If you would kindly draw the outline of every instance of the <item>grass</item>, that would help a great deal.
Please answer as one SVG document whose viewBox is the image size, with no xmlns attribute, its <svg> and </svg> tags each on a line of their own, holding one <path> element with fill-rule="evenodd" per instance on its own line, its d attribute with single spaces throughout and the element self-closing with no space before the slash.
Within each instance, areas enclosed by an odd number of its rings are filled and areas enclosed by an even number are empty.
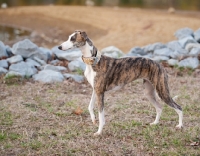
<svg viewBox="0 0 200 156">
<path fill-rule="evenodd" d="M 197 143 L 196 147 L 191 143 L 200 142 L 200 107 L 199 103 L 200 99 L 200 93 L 199 88 L 200 86 L 199 79 L 189 76 L 185 77 L 170 77 L 170 86 L 172 96 L 178 95 L 177 103 L 183 107 L 184 115 L 184 127 L 181 131 L 174 128 L 178 123 L 178 116 L 174 110 L 165 105 L 159 125 L 151 126 L 148 124 L 154 121 L 156 113 L 154 108 L 148 101 L 143 94 L 142 80 L 138 80 L 129 84 L 120 91 L 114 91 L 106 94 L 105 99 L 105 112 L 106 124 L 104 127 L 102 136 L 97 137 L 93 137 L 93 133 L 96 132 L 98 127 L 92 124 L 89 113 L 87 109 L 92 91 L 91 87 L 87 84 L 77 84 L 72 82 L 68 85 L 58 84 L 45 85 L 28 81 L 19 85 L 12 85 L 2 84 L 0 90 L 0 134 L 1 154 L 4 155 L 93 155 L 147 155 L 164 156 L 173 155 L 178 156 L 187 155 L 195 156 L 200 155 L 200 147 Z M 80 116 L 73 113 L 79 106 L 83 111 Z M 98 117 L 97 112 L 95 107 L 96 118 Z"/>
</svg>

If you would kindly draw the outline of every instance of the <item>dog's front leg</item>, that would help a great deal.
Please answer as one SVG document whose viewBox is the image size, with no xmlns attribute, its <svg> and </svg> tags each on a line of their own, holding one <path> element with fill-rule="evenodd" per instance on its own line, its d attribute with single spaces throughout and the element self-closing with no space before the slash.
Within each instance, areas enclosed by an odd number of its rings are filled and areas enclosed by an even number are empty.
<svg viewBox="0 0 200 156">
<path fill-rule="evenodd" d="M 94 110 L 94 105 L 96 97 L 96 94 L 94 89 L 92 95 L 89 106 L 88 107 L 89 112 L 91 117 L 91 119 L 94 125 L 95 123 L 96 125 L 95 114 L 94 116 L 94 112 L 93 108 Z"/>
<path fill-rule="evenodd" d="M 104 94 L 103 93 L 101 94 L 97 94 L 98 106 L 99 121 L 99 125 L 98 130 L 95 134 L 94 132 L 94 136 L 97 136 L 101 134 L 102 132 L 103 127 L 105 123 L 104 112 Z"/>
</svg>

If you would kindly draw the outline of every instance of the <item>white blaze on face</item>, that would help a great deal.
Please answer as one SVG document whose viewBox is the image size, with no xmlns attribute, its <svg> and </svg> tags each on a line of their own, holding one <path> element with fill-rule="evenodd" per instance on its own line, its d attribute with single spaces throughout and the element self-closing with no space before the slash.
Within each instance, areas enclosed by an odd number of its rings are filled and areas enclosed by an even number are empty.
<svg viewBox="0 0 200 156">
<path fill-rule="evenodd" d="M 67 50 L 73 48 L 73 42 L 71 41 L 71 37 L 76 34 L 74 33 L 70 35 L 67 41 L 62 43 L 61 46 L 62 46 L 62 50 Z"/>
</svg>

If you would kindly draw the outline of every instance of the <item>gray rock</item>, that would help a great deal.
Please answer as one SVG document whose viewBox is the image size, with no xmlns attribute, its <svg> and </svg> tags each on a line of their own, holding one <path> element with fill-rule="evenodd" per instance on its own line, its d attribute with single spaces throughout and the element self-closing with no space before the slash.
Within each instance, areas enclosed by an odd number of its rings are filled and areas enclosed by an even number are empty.
<svg viewBox="0 0 200 156">
<path fill-rule="evenodd" d="M 184 38 L 183 38 L 178 41 L 179 43 L 182 47 L 183 48 L 185 48 L 187 44 L 192 43 L 197 43 L 195 39 L 194 41 L 194 38 L 192 36 L 188 36 Z"/>
<path fill-rule="evenodd" d="M 6 45 L 6 51 L 8 55 L 8 57 L 14 56 L 13 55 L 12 50 L 10 46 Z"/>
<path fill-rule="evenodd" d="M 189 55 L 192 56 L 197 57 L 200 53 L 200 48 L 194 48 L 190 51 Z"/>
<path fill-rule="evenodd" d="M 103 55 L 115 58 L 119 58 L 124 56 L 125 54 L 119 49 L 114 46 L 108 46 L 110 47 L 103 48 L 101 51 L 101 52 Z"/>
<path fill-rule="evenodd" d="M 147 55 L 142 56 L 142 57 L 151 59 L 151 57 L 152 59 L 154 55 L 152 53 L 148 53 Z"/>
<path fill-rule="evenodd" d="M 175 40 L 175 41 L 168 42 L 167 47 L 172 50 L 175 51 L 182 49 L 182 47 L 179 42 Z"/>
<path fill-rule="evenodd" d="M 144 47 L 143 48 L 143 49 L 145 53 L 153 52 L 155 50 L 159 49 L 166 48 L 166 45 L 162 43 L 158 42 L 159 43 L 150 44 Z"/>
<path fill-rule="evenodd" d="M 26 58 L 26 64 L 32 67 L 40 67 L 41 65 L 37 62 L 32 59 L 28 58 L 27 60 Z"/>
<path fill-rule="evenodd" d="M 6 68 L 0 67 L 0 76 L 7 73 L 9 71 L 5 69 Z"/>
<path fill-rule="evenodd" d="M 188 43 L 185 48 L 187 51 L 190 51 L 194 48 L 199 48 L 200 50 L 200 44 L 198 43 Z"/>
<path fill-rule="evenodd" d="M 6 51 L 6 48 L 3 42 L 1 40 L 0 43 L 0 58 L 4 57 L 8 57 L 8 55 Z"/>
<path fill-rule="evenodd" d="M 16 55 L 14 56 L 13 56 L 7 59 L 7 61 L 11 64 L 17 63 L 23 61 L 23 59 L 21 55 Z"/>
<path fill-rule="evenodd" d="M 20 62 L 16 64 L 12 64 L 9 68 L 9 71 L 12 71 L 20 73 L 21 76 L 26 77 L 30 77 L 35 74 L 37 73 L 37 69 L 33 67 L 30 67 L 27 63 L 23 62 Z"/>
<path fill-rule="evenodd" d="M 78 75 L 68 74 L 64 74 L 64 76 L 66 79 L 70 79 L 70 78 L 76 82 L 80 83 L 84 82 L 84 76 Z"/>
<path fill-rule="evenodd" d="M 131 49 L 127 55 L 128 56 L 135 56 L 135 54 L 144 55 L 145 55 L 148 53 L 144 51 L 145 50 L 139 47 L 135 47 Z"/>
<path fill-rule="evenodd" d="M 183 60 L 181 60 L 178 64 L 179 67 L 189 67 L 193 69 L 197 68 L 199 65 L 199 60 L 195 57 L 191 57 L 187 58 Z"/>
<path fill-rule="evenodd" d="M 14 71 L 9 71 L 5 76 L 5 78 L 7 78 L 11 76 L 18 76 L 23 77 L 25 76 L 21 73 Z"/>
<path fill-rule="evenodd" d="M 82 62 L 78 60 L 74 60 L 76 61 L 71 61 L 68 65 L 68 69 L 69 67 L 70 71 L 75 71 L 80 69 L 84 71 L 85 71 L 86 66 L 85 63 Z"/>
<path fill-rule="evenodd" d="M 169 65 L 173 66 L 178 64 L 178 60 L 174 59 L 170 59 L 167 61 Z"/>
<path fill-rule="evenodd" d="M 45 61 L 46 61 L 46 62 L 50 60 L 52 60 L 52 54 L 53 54 L 51 50 L 43 47 L 39 47 L 39 48 L 45 57 L 46 55 L 47 57 Z"/>
<path fill-rule="evenodd" d="M 127 54 L 120 58 L 131 57 L 143 57 L 139 54 L 129 53 Z"/>
<path fill-rule="evenodd" d="M 37 57 L 33 57 L 32 59 L 37 62 L 41 65 L 46 65 L 46 62 L 45 61 L 40 59 Z"/>
<path fill-rule="evenodd" d="M 170 60 L 169 59 L 169 57 L 165 56 L 155 56 L 152 58 L 151 59 L 157 62 L 164 61 Z"/>
<path fill-rule="evenodd" d="M 8 68 L 8 61 L 6 60 L 0 60 L 0 67 L 7 68 Z"/>
<path fill-rule="evenodd" d="M 59 72 L 58 72 L 51 70 L 43 70 L 41 71 L 37 74 L 33 76 L 33 78 L 36 82 L 37 81 L 45 83 L 49 83 L 62 82 L 64 80 L 64 76 Z"/>
<path fill-rule="evenodd" d="M 59 72 L 62 71 L 66 71 L 67 69 L 67 68 L 60 66 L 55 66 L 47 64 L 47 65 L 44 66 L 44 70 L 51 70 Z"/>
<path fill-rule="evenodd" d="M 174 51 L 174 52 L 170 54 L 170 57 L 174 59 L 178 59 L 183 57 L 188 54 L 183 52 L 187 52 L 188 51 L 183 50 L 185 51 L 182 52 L 178 51 Z"/>
<path fill-rule="evenodd" d="M 200 28 L 194 32 L 194 37 L 196 41 L 200 43 Z"/>
<path fill-rule="evenodd" d="M 192 37 L 193 35 L 193 30 L 189 28 L 185 27 L 187 28 L 184 28 L 177 30 L 174 34 L 176 38 L 181 39 L 182 39 L 189 36 Z"/>
<path fill-rule="evenodd" d="M 26 40 L 20 41 L 18 42 L 13 45 L 12 50 L 13 54 L 18 55 L 20 55 L 24 58 L 31 58 L 36 57 L 42 60 L 47 61 L 48 59 L 48 55 L 42 52 L 42 50 L 40 50 L 38 46 L 30 41 L 29 39 L 24 39 Z"/>
<path fill-rule="evenodd" d="M 167 56 L 168 57 L 174 52 L 168 48 L 163 48 L 161 49 L 156 49 L 153 54 L 155 55 L 162 56 Z"/>
<path fill-rule="evenodd" d="M 75 48 L 77 49 L 72 49 L 65 51 L 59 50 L 57 46 L 52 48 L 52 52 L 56 55 L 58 59 L 71 61 L 75 60 L 80 57 L 82 56 L 82 51 L 81 53 L 80 49 Z"/>
<path fill-rule="evenodd" d="M 52 65 L 56 65 L 60 62 L 59 61 L 58 59 L 54 60 L 53 60 L 49 63 Z"/>
</svg>

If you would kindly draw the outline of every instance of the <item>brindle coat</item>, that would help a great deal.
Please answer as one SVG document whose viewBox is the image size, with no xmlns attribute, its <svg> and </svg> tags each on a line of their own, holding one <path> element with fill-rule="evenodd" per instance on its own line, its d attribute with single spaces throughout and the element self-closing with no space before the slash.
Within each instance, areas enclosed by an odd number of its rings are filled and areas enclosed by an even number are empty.
<svg viewBox="0 0 200 156">
<path fill-rule="evenodd" d="M 159 120 L 162 110 L 162 105 L 160 105 L 156 99 L 155 92 L 157 90 L 158 95 L 166 104 L 175 109 L 179 116 L 179 125 L 176 126 L 179 128 L 183 127 L 182 120 L 183 116 L 182 112 L 182 108 L 171 98 L 168 85 L 168 77 L 166 72 L 164 68 L 158 63 L 150 59 L 139 57 L 131 57 L 116 59 L 101 55 L 100 59 L 96 63 L 92 63 L 93 60 L 98 57 L 99 52 L 92 42 L 88 37 L 86 33 L 81 31 L 76 31 L 71 35 L 70 34 L 69 39 L 58 47 L 59 49 L 64 50 L 70 49 L 75 47 L 80 48 L 83 54 L 82 58 L 86 64 L 86 68 L 85 75 L 88 81 L 93 88 L 93 92 L 89 107 L 89 110 L 93 123 L 95 123 L 95 119 L 93 110 L 93 106 L 96 98 L 97 98 L 98 107 L 99 111 L 99 129 L 95 135 L 101 134 L 103 127 L 105 123 L 104 118 L 104 93 L 109 90 L 117 86 L 123 86 L 137 79 L 142 78 L 144 84 L 146 96 L 155 107 L 157 113 L 155 121 L 151 124 L 158 124 Z M 91 60 L 88 59 L 91 58 Z"/>
</svg>

